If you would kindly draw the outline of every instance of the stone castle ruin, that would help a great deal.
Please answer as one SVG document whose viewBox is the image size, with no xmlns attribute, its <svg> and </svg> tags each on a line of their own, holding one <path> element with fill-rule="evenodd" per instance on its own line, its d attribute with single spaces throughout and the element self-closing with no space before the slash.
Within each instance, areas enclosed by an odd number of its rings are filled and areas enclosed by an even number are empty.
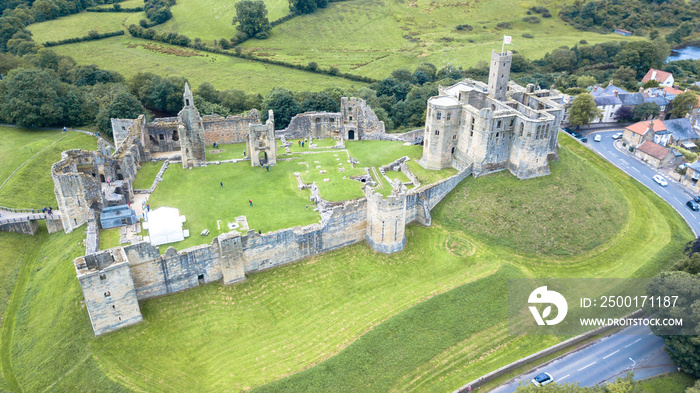
<svg viewBox="0 0 700 393">
<path fill-rule="evenodd" d="M 472 164 L 475 176 L 508 169 L 520 179 L 524 179 L 549 174 L 549 161 L 558 158 L 557 149 L 558 133 L 564 113 L 561 94 L 555 90 L 536 90 L 531 83 L 525 88 L 509 80 L 510 66 L 512 58 L 512 52 L 498 53 L 493 50 L 488 85 L 478 81 L 465 80 L 447 88 L 439 87 L 440 94 L 428 100 L 424 142 L 424 154 L 419 162 L 425 169 L 462 168 Z"/>
<path fill-rule="evenodd" d="M 52 167 L 56 193 L 66 233 L 88 222 L 88 240 L 98 221 L 93 218 L 102 208 L 132 202 L 134 190 L 131 185 L 140 164 L 152 160 L 153 147 L 158 152 L 179 150 L 183 167 L 194 168 L 207 165 L 204 147 L 207 143 L 246 143 L 251 166 L 274 165 L 277 160 L 277 138 L 334 138 L 340 141 L 369 139 L 400 140 L 411 143 L 425 140 L 420 164 L 428 169 L 457 168 L 457 174 L 432 184 L 420 185 L 412 174 L 414 188 L 409 190 L 399 181 L 392 182 L 389 196 L 379 193 L 367 181 L 363 188 L 366 197 L 340 203 L 329 203 L 320 198 L 314 184 L 303 184 L 299 178 L 300 188 L 311 188 L 311 200 L 316 203 L 321 218 L 319 223 L 262 234 L 252 229 L 243 234 L 233 231 L 217 236 L 211 243 L 179 250 L 169 246 L 164 254 L 148 242 L 139 242 L 102 251 L 97 247 L 88 248 L 88 254 L 74 260 L 77 276 L 81 284 L 94 332 L 99 335 L 137 323 L 142 320 L 138 302 L 215 281 L 231 284 L 245 280 L 248 274 L 286 264 L 356 243 L 364 241 L 377 252 L 390 253 L 401 251 L 406 244 L 405 227 L 414 221 L 429 227 L 431 220 L 430 211 L 467 176 L 508 169 L 521 179 L 549 174 L 548 161 L 557 157 L 557 133 L 563 109 L 558 92 L 525 88 L 508 81 L 511 53 L 494 53 L 489 84 L 468 80 L 440 90 L 440 95 L 429 100 L 425 129 L 398 135 L 385 134 L 384 125 L 362 99 L 342 98 L 340 113 L 313 112 L 296 115 L 287 129 L 275 133 L 273 112 L 265 124 L 261 124 L 257 111 L 250 111 L 246 116 L 222 118 L 217 116 L 201 117 L 195 106 L 188 85 L 183 96 L 184 106 L 177 118 L 159 119 L 147 124 L 142 116 L 133 120 L 112 119 L 117 149 L 113 154 L 105 143 L 95 152 L 76 150 L 64 152 L 61 160 Z M 405 157 L 379 169 L 408 171 Z"/>
</svg>

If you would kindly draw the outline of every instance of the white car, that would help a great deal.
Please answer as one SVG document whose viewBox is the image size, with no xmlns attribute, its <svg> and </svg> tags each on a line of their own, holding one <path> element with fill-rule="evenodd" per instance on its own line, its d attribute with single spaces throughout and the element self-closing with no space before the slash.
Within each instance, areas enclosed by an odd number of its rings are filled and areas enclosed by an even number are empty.
<svg viewBox="0 0 700 393">
<path fill-rule="evenodd" d="M 544 372 L 534 377 L 531 381 L 535 386 L 543 386 L 548 384 L 554 381 L 552 376 L 548 373 Z"/>
<path fill-rule="evenodd" d="M 602 135 L 598 134 L 594 137 L 594 141 L 596 142 L 600 142 L 601 140 L 601 136 Z"/>
<path fill-rule="evenodd" d="M 660 185 L 665 187 L 668 183 L 666 179 L 663 176 L 659 175 L 655 175 L 654 177 L 653 175 L 653 180 Z"/>
<path fill-rule="evenodd" d="M 617 133 L 612 136 L 612 138 L 616 140 L 621 138 L 623 135 L 623 133 L 619 132 L 621 133 Z"/>
</svg>

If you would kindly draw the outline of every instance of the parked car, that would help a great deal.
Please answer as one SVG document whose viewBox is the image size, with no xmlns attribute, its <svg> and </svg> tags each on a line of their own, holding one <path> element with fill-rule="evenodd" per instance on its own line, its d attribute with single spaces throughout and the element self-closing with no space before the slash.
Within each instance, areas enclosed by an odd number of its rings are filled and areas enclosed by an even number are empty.
<svg viewBox="0 0 700 393">
<path fill-rule="evenodd" d="M 552 377 L 549 373 L 545 372 L 534 377 L 531 381 L 535 386 L 543 386 L 548 384 L 554 381 Z"/>
<path fill-rule="evenodd" d="M 666 179 L 663 176 L 659 175 L 654 175 L 652 179 L 658 184 L 665 187 L 666 185 L 667 187 L 668 183 Z"/>
<path fill-rule="evenodd" d="M 575 131 L 573 129 L 569 128 L 563 128 L 563 132 L 564 131 L 567 133 L 571 134 Z"/>
<path fill-rule="evenodd" d="M 588 138 L 587 140 L 587 137 L 582 137 L 580 138 L 579 138 L 581 142 L 585 142 L 583 143 L 587 142 Z"/>
<path fill-rule="evenodd" d="M 594 141 L 596 142 L 600 142 L 601 140 L 602 139 L 600 134 L 598 134 L 594 137 Z"/>
<path fill-rule="evenodd" d="M 696 211 L 700 210 L 700 205 L 694 201 L 693 200 L 689 200 L 686 204 L 691 210 Z"/>
<path fill-rule="evenodd" d="M 577 138 L 581 138 L 582 136 L 583 135 L 578 132 L 574 131 L 570 134 L 574 137 Z"/>
<path fill-rule="evenodd" d="M 623 133 L 620 132 L 615 134 L 611 137 L 616 140 L 622 138 L 623 134 Z"/>
<path fill-rule="evenodd" d="M 700 196 L 695 196 L 694 198 L 693 196 L 693 201 L 695 201 L 695 202 L 700 204 Z"/>
</svg>

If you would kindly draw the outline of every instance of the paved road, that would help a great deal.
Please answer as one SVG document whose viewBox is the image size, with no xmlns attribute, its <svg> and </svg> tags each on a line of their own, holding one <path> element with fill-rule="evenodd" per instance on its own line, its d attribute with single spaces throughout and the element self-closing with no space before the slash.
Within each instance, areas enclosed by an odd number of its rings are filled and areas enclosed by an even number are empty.
<svg viewBox="0 0 700 393">
<path fill-rule="evenodd" d="M 612 382 L 618 377 L 626 375 L 634 367 L 635 379 L 641 379 L 669 372 L 677 371 L 677 367 L 673 365 L 667 353 L 663 350 L 664 344 L 662 339 L 652 334 L 648 327 L 638 326 L 633 326 L 615 334 L 601 339 L 582 349 L 568 354 L 530 372 L 523 374 L 491 391 L 493 393 L 515 392 L 519 383 L 530 384 L 533 377 L 543 372 L 548 372 L 556 382 L 565 383 L 579 382 L 579 386 L 592 386 L 603 383 Z"/>
<path fill-rule="evenodd" d="M 623 130 L 614 130 L 616 131 L 596 132 L 603 137 L 600 143 L 593 140 L 594 135 L 590 135 L 586 144 L 592 149 L 605 157 L 615 165 L 626 173 L 651 189 L 672 206 L 681 214 L 696 235 L 700 235 L 700 212 L 695 212 L 690 209 L 684 204 L 693 197 L 680 187 L 677 181 L 669 179 L 665 176 L 669 182 L 668 186 L 662 187 L 652 180 L 653 176 L 660 173 L 638 159 L 622 152 L 616 149 L 613 144 L 612 135 Z"/>
</svg>

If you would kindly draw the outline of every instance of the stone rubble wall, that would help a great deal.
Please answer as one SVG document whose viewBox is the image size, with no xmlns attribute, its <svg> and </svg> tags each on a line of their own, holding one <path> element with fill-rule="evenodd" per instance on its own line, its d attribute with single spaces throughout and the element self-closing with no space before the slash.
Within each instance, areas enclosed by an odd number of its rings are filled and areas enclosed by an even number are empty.
<svg viewBox="0 0 700 393">
<path fill-rule="evenodd" d="M 12 222 L 0 224 L 0 232 L 14 232 L 29 235 L 35 235 L 39 228 L 38 220 L 24 220 L 22 221 Z"/>
</svg>

